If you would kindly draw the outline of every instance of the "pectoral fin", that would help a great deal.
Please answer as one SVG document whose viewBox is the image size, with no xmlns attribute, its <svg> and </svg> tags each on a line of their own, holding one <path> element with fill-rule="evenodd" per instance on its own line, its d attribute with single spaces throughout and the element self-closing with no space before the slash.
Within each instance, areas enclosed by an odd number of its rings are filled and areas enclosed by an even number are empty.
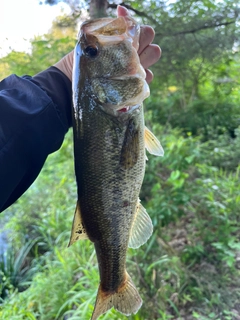
<svg viewBox="0 0 240 320">
<path fill-rule="evenodd" d="M 162 156 L 164 155 L 164 151 L 159 141 L 153 133 L 146 127 L 145 126 L 144 136 L 145 142 L 145 146 L 149 153 L 150 153 L 157 156 Z"/>
<path fill-rule="evenodd" d="M 82 220 L 81 212 L 78 200 L 77 203 L 74 217 L 72 227 L 70 239 L 68 246 L 70 246 L 75 242 L 78 240 L 83 239 L 88 239 L 88 236 Z"/>
<path fill-rule="evenodd" d="M 133 120 L 130 120 L 126 131 L 124 140 L 121 152 L 120 163 L 120 164 L 124 169 L 128 169 L 133 167 L 137 162 L 139 154 L 139 130 L 137 129 L 135 124 Z"/>
<path fill-rule="evenodd" d="M 149 238 L 151 235 L 153 231 L 153 227 L 152 222 L 149 216 L 144 207 L 140 204 L 140 200 L 139 200 L 134 218 L 134 219 L 131 230 L 129 242 L 128 246 L 135 249 L 139 247 L 145 243 Z"/>
</svg>

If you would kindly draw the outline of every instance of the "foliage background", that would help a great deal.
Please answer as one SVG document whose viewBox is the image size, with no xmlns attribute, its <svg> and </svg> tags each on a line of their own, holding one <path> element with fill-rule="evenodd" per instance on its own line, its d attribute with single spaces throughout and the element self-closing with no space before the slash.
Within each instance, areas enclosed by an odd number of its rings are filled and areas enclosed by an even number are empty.
<svg viewBox="0 0 240 320">
<path fill-rule="evenodd" d="M 145 120 L 147 125 L 160 139 L 165 151 L 164 158 L 149 157 L 141 197 L 143 203 L 150 215 L 154 225 L 154 234 L 144 246 L 137 250 L 129 250 L 127 263 L 129 272 L 133 277 L 144 301 L 141 310 L 129 319 L 240 319 L 240 270 L 239 211 L 240 199 L 239 176 L 240 141 L 239 38 L 239 1 L 187 1 L 145 1 L 141 2 L 125 1 L 126 5 L 140 22 L 152 25 L 156 32 L 155 42 L 161 46 L 163 52 L 161 60 L 153 69 L 155 78 L 151 86 L 151 96 L 145 101 Z M 72 133 L 70 129 L 60 150 L 49 157 L 38 179 L 18 202 L 1 214 L 8 232 L 9 242 L 8 249 L 0 259 L 0 319 L 89 319 L 92 312 L 99 280 L 95 254 L 91 243 L 87 241 L 78 243 L 67 249 L 76 198 L 76 188 L 73 168 Z M 82 17 L 83 8 L 89 8 L 89 2 L 67 1 L 73 10 L 72 16 L 58 17 L 48 34 L 33 38 L 31 53 L 13 52 L 0 60 L 0 78 L 12 73 L 33 75 L 53 64 L 74 47 L 77 30 L 76 24 Z M 112 309 L 102 319 L 127 319 Z M 108 2 L 107 14 L 114 14 L 117 2 Z"/>
</svg>

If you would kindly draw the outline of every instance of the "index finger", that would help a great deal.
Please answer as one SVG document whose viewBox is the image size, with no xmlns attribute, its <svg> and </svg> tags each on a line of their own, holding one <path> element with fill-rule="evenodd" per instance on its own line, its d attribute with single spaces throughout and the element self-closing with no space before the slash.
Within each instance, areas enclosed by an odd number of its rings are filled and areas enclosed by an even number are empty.
<svg viewBox="0 0 240 320">
<path fill-rule="evenodd" d="M 118 17 L 120 16 L 124 16 L 122 17 L 126 16 L 130 16 L 129 11 L 124 7 L 120 5 L 118 5 L 117 8 L 117 13 Z"/>
<path fill-rule="evenodd" d="M 149 44 L 151 44 L 154 38 L 155 34 L 155 32 L 153 28 L 147 25 L 143 25 L 145 26 L 141 26 L 140 36 L 139 43 L 139 48 L 138 50 L 139 56 Z"/>
</svg>

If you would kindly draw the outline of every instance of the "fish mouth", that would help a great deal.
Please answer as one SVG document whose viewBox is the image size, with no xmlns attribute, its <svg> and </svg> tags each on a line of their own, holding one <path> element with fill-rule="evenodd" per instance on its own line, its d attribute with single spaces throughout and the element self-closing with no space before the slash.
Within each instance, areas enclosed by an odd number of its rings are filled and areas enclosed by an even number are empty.
<svg viewBox="0 0 240 320">
<path fill-rule="evenodd" d="M 130 110 L 130 106 L 126 106 L 122 108 L 117 110 L 118 112 L 123 113 L 128 112 Z"/>
<path fill-rule="evenodd" d="M 90 33 L 98 37 L 104 43 L 110 41 L 113 37 L 116 41 L 120 41 L 126 36 L 132 39 L 132 45 L 137 51 L 139 47 L 140 27 L 132 17 L 127 16 L 123 17 L 114 18 L 104 18 L 93 20 L 89 20 L 82 24 L 82 26 L 79 35 L 84 34 Z"/>
<path fill-rule="evenodd" d="M 96 66 L 101 56 L 101 52 L 108 52 L 100 49 L 102 48 L 121 43 L 126 43 L 121 48 L 122 52 L 130 52 L 130 48 L 132 47 L 131 53 L 129 57 L 129 62 L 124 62 L 127 60 L 123 54 L 118 57 L 123 60 L 122 64 L 118 63 L 116 69 L 104 69 L 102 73 L 97 73 L 92 75 L 89 81 L 93 95 L 103 111 L 111 115 L 126 118 L 122 115 L 127 115 L 137 110 L 142 103 L 149 95 L 149 88 L 145 79 L 146 73 L 140 62 L 137 52 L 139 46 L 140 26 L 131 17 L 118 17 L 117 19 L 107 18 L 99 20 L 88 21 L 82 25 L 79 37 L 85 41 L 81 44 L 84 49 L 88 48 L 87 44 L 91 42 L 88 38 L 89 35 L 93 36 L 96 42 L 99 49 L 99 53 L 95 58 Z M 86 39 L 86 48 L 84 45 Z"/>
<path fill-rule="evenodd" d="M 121 114 L 122 113 L 129 113 L 133 111 L 138 108 L 139 108 L 140 105 L 138 104 L 139 105 L 129 106 L 125 106 L 120 108 L 122 109 L 117 109 L 117 112 Z"/>
</svg>

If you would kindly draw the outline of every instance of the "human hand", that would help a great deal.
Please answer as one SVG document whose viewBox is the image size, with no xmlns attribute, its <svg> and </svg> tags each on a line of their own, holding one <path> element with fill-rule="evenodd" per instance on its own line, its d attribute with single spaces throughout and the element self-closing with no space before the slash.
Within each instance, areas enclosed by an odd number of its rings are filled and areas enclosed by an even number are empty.
<svg viewBox="0 0 240 320">
<path fill-rule="evenodd" d="M 151 27 L 147 25 L 143 25 L 140 30 L 139 47 L 138 52 L 140 60 L 141 63 L 146 72 L 146 79 L 147 83 L 150 83 L 153 79 L 153 74 L 148 68 L 159 60 L 161 55 L 161 50 L 159 46 L 155 44 L 151 44 L 155 36 L 155 32 L 152 27 Z M 117 15 L 120 16 L 130 16 L 129 11 L 124 7 L 119 5 L 117 8 Z"/>
<path fill-rule="evenodd" d="M 72 81 L 72 74 L 73 64 L 74 50 L 73 50 L 65 56 L 59 61 L 55 64 L 54 65 L 55 67 L 59 69 Z"/>
<path fill-rule="evenodd" d="M 158 61 L 161 55 L 161 50 L 159 46 L 155 44 L 152 44 L 153 38 L 154 40 L 155 33 L 152 27 L 145 25 L 141 26 L 139 43 L 138 55 L 139 54 L 140 61 L 146 72 L 146 79 L 147 83 L 151 82 L 153 78 L 153 74 L 148 68 L 152 65 Z M 57 67 L 59 69 L 72 81 L 73 57 L 73 51 L 65 56 L 53 66 Z M 118 5 L 117 12 L 117 16 L 128 16 L 129 14 L 128 10 L 124 7 Z"/>
</svg>

